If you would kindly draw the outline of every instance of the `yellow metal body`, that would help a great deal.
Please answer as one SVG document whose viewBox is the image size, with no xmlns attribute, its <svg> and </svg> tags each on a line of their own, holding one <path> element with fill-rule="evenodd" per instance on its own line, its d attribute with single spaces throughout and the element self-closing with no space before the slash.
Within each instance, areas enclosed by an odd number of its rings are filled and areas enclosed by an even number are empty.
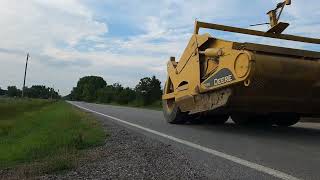
<svg viewBox="0 0 320 180">
<path fill-rule="evenodd" d="M 209 34 L 199 35 L 198 30 L 202 27 L 268 37 L 319 44 L 320 40 L 316 39 L 287 35 L 268 33 L 200 22 L 196 22 L 195 31 L 179 61 L 177 62 L 172 58 L 168 61 L 167 66 L 168 75 L 167 82 L 164 88 L 163 100 L 174 101 L 179 107 L 182 112 L 188 112 L 191 114 L 210 111 L 221 112 L 225 113 L 240 112 L 268 113 L 275 112 L 294 112 L 306 116 L 320 116 L 320 53 L 317 52 L 246 43 L 240 43 L 213 38 Z"/>
</svg>

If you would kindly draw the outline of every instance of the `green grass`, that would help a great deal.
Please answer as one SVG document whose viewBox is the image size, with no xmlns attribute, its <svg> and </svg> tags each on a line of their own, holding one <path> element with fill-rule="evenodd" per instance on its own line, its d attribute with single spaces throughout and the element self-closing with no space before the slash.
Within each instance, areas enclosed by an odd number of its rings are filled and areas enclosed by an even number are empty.
<svg viewBox="0 0 320 180">
<path fill-rule="evenodd" d="M 102 145 L 106 136 L 104 131 L 100 124 L 90 114 L 77 110 L 65 102 L 61 101 L 36 100 L 32 99 L 0 99 L 0 169 L 5 168 L 13 168 L 18 166 L 31 164 L 36 167 L 39 173 L 47 173 L 72 168 L 76 163 L 77 158 L 81 155 L 82 150 L 91 147 Z"/>
</svg>

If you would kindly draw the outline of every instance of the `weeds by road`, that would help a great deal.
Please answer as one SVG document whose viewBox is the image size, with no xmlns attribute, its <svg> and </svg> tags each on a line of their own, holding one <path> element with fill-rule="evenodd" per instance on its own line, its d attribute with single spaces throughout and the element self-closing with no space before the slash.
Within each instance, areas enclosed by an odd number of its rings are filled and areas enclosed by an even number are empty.
<svg viewBox="0 0 320 180">
<path fill-rule="evenodd" d="M 27 177 L 47 173 L 51 173 L 57 171 L 69 169 L 75 166 L 79 157 L 83 154 L 81 150 L 103 144 L 105 139 L 105 133 L 99 122 L 87 113 L 79 111 L 65 102 L 61 101 L 35 100 L 33 99 L 0 99 L 0 179 L 2 175 L 1 169 L 23 169 L 22 175 Z"/>
<path fill-rule="evenodd" d="M 161 103 L 163 102 L 159 101 L 157 101 L 149 105 L 141 105 L 137 103 L 133 103 L 135 102 L 126 104 L 112 103 L 107 103 L 107 105 L 111 105 L 120 106 L 129 107 L 140 108 L 145 109 L 158 110 L 158 111 L 162 110 L 162 105 Z"/>
</svg>

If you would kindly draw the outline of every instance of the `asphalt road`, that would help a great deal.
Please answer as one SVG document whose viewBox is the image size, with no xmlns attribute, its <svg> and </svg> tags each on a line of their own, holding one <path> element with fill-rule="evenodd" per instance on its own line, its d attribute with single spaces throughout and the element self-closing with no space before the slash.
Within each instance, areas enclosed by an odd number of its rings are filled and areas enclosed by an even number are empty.
<svg viewBox="0 0 320 180">
<path fill-rule="evenodd" d="M 208 177 L 226 179 L 320 179 L 320 125 L 315 123 L 299 123 L 293 127 L 287 128 L 271 127 L 267 128 L 251 127 L 240 127 L 234 124 L 229 120 L 225 125 L 217 126 L 208 124 L 194 125 L 190 124 L 182 125 L 175 125 L 167 124 L 164 119 L 161 111 L 148 110 L 144 109 L 113 106 L 107 105 L 92 104 L 80 102 L 71 102 L 82 109 L 93 112 L 107 121 L 113 121 L 121 125 L 155 139 L 174 146 L 179 150 L 188 154 L 193 161 L 205 169 Z"/>
</svg>

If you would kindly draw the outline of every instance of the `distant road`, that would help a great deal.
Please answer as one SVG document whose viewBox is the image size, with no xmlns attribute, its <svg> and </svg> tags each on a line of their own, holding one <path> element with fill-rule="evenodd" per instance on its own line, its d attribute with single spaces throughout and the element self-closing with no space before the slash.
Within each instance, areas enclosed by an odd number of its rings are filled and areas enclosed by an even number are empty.
<svg viewBox="0 0 320 180">
<path fill-rule="evenodd" d="M 94 113 L 108 121 L 112 121 L 155 139 L 174 146 L 178 149 L 189 155 L 194 162 L 198 163 L 206 170 L 208 177 L 219 177 L 222 179 L 320 179 L 320 125 L 315 123 L 300 123 L 293 127 L 285 128 L 272 127 L 266 128 L 240 127 L 230 122 L 222 126 L 216 126 L 208 124 L 194 125 L 189 124 L 183 125 L 172 125 L 166 123 L 161 112 L 152 110 L 86 103 L 80 102 L 69 102 L 81 108 Z"/>
</svg>

